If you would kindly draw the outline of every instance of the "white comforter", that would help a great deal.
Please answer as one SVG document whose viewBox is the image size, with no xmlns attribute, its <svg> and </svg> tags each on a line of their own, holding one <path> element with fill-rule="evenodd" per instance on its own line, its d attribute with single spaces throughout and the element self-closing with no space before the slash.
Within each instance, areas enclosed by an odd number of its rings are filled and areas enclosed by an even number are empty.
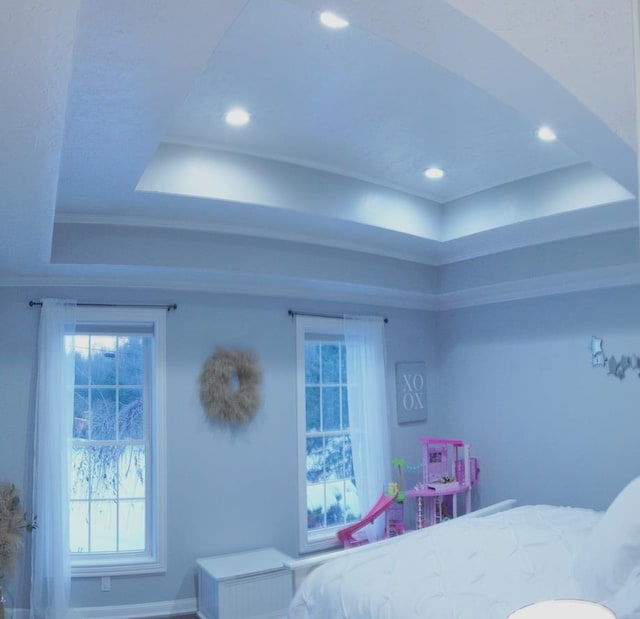
<svg viewBox="0 0 640 619">
<path fill-rule="evenodd" d="M 369 546 L 358 552 L 348 553 L 319 567 L 306 578 L 294 597 L 289 612 L 290 619 L 505 619 L 510 612 L 536 600 L 561 597 L 578 597 L 584 594 L 572 577 L 572 563 L 582 541 L 601 516 L 600 512 L 577 508 L 546 506 L 525 506 L 485 517 L 459 519 L 403 536 L 393 543 Z"/>
</svg>

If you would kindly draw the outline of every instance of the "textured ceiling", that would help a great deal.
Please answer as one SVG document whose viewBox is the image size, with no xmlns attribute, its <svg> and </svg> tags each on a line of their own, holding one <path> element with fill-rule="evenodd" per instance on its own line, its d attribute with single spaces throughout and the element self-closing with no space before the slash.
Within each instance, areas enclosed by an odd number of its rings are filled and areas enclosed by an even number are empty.
<svg viewBox="0 0 640 619">
<path fill-rule="evenodd" d="M 536 124 L 485 92 L 421 56 L 354 26 L 337 32 L 321 26 L 315 13 L 282 0 L 253 0 L 233 24 L 179 108 L 169 134 L 171 140 L 260 156 L 330 171 L 400 189 L 441 203 L 508 182 L 583 161 L 560 142 L 545 144 L 535 138 Z M 224 112 L 233 104 L 252 110 L 252 124 L 242 129 L 227 126 L 223 121 Z M 427 182 L 421 171 L 435 164 L 447 170 L 443 180 Z"/>
<path fill-rule="evenodd" d="M 539 0 L 535 2 L 514 2 L 510 0 L 448 0 L 449 4 L 490 29 L 548 73 L 599 117 L 618 135 L 635 149 L 636 143 L 635 83 L 632 77 L 634 72 L 632 24 L 633 14 L 631 1 L 591 0 Z M 568 35 L 560 38 L 557 32 L 564 32 Z M 584 50 L 589 50 L 587 63 Z"/>
<path fill-rule="evenodd" d="M 630 1 L 469 0 L 334 1 L 333 8 L 352 22 L 345 30 L 331 31 L 319 25 L 320 0 L 194 0 L 186 4 L 166 0 L 116 1 L 60 0 L 54 6 L 32 0 L 7 0 L 0 32 L 0 97 L 1 181 L 0 275 L 7 281 L 51 276 L 88 279 L 139 273 L 139 266 L 116 241 L 99 265 L 73 254 L 74 237 L 101 226 L 124 226 L 139 237 L 157 229 L 205 231 L 356 250 L 431 264 L 440 264 L 515 247 L 632 226 L 638 223 L 627 206 L 636 191 L 634 72 Z M 254 116 L 248 127 L 230 128 L 221 121 L 225 109 L 244 104 Z M 560 138 L 550 145 L 534 139 L 535 129 L 544 122 L 554 126 Z M 430 164 L 444 167 L 445 179 L 429 183 L 421 173 Z M 163 256 L 143 258 L 158 271 L 178 268 Z"/>
</svg>

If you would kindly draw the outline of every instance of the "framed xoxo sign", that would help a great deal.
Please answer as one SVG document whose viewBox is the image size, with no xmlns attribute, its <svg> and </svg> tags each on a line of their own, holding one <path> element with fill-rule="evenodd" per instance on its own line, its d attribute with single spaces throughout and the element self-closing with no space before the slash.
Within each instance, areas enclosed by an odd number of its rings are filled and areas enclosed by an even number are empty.
<svg viewBox="0 0 640 619">
<path fill-rule="evenodd" d="M 426 364 L 423 362 L 401 362 L 396 364 L 396 382 L 397 416 L 398 423 L 405 423 L 421 421 L 426 421 L 427 417 L 426 398 Z"/>
</svg>

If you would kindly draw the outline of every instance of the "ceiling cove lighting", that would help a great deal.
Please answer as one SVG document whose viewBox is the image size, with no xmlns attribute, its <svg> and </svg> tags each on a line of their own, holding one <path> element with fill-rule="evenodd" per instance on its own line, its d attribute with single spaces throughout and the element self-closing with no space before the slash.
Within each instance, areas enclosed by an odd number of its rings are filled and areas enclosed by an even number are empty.
<svg viewBox="0 0 640 619">
<path fill-rule="evenodd" d="M 550 142 L 556 140 L 557 137 L 555 132 L 551 128 L 547 126 L 541 126 L 537 132 L 537 136 L 540 140 Z"/>
<path fill-rule="evenodd" d="M 429 167 L 424 172 L 424 176 L 429 179 L 440 179 L 444 176 L 444 172 L 441 168 L 435 167 Z"/>
<path fill-rule="evenodd" d="M 349 25 L 349 22 L 343 18 L 333 13 L 326 11 L 321 12 L 319 17 L 322 24 L 328 28 L 339 29 L 343 28 Z"/>
<path fill-rule="evenodd" d="M 250 120 L 251 116 L 245 109 L 241 108 L 233 108 L 225 113 L 224 119 L 228 124 L 234 126 L 243 126 L 247 124 Z"/>
</svg>

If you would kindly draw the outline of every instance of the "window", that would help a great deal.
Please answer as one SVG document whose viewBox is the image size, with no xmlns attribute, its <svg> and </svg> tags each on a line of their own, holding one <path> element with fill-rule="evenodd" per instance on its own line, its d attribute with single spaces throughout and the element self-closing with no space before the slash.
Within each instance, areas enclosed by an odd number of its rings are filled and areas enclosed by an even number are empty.
<svg viewBox="0 0 640 619">
<path fill-rule="evenodd" d="M 75 361 L 73 427 L 70 451 L 69 507 L 69 538 L 73 575 L 100 575 L 163 571 L 165 567 L 164 494 L 164 310 L 147 309 L 79 307 L 76 334 L 66 338 L 66 345 L 73 350 Z"/>
<path fill-rule="evenodd" d="M 349 419 L 346 353 L 341 320 L 297 317 L 298 362 L 300 494 L 301 550 L 306 551 L 336 546 L 336 531 L 347 523 L 360 519 L 360 508 L 354 475 Z"/>
</svg>

